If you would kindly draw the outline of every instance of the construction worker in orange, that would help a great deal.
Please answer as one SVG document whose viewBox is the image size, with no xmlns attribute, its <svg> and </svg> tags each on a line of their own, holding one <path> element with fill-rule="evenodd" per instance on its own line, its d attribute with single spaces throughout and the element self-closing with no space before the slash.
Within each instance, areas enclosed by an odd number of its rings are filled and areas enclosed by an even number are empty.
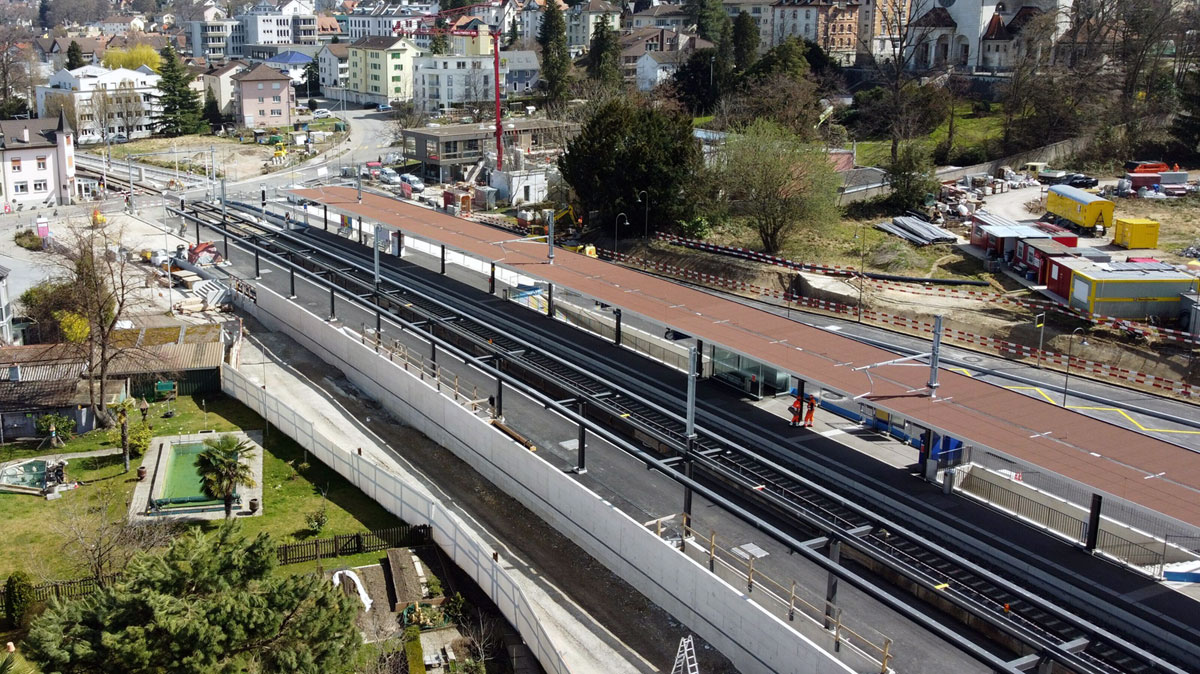
<svg viewBox="0 0 1200 674">
<path fill-rule="evenodd" d="M 807 408 L 803 425 L 805 427 L 812 427 L 814 422 L 814 414 L 817 403 L 816 397 L 810 394 L 807 398 Z"/>
<path fill-rule="evenodd" d="M 796 397 L 793 403 L 789 406 L 788 411 L 792 413 L 792 418 L 788 425 L 792 427 L 798 427 L 802 426 L 801 420 L 803 409 L 803 400 L 799 393 L 793 389 L 793 392 Z"/>
</svg>

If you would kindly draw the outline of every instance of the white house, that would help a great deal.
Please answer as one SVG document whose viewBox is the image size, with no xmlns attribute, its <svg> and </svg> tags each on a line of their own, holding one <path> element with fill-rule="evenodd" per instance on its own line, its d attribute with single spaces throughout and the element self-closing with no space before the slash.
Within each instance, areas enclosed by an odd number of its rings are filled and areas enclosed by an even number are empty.
<svg viewBox="0 0 1200 674">
<path fill-rule="evenodd" d="M 99 22 L 100 33 L 107 36 L 124 35 L 131 32 L 144 32 L 146 27 L 146 20 L 144 16 L 135 15 L 133 16 L 111 16 Z"/>
<path fill-rule="evenodd" d="M 571 7 L 566 13 L 566 32 L 568 47 L 573 56 L 587 51 L 590 47 L 591 39 L 596 26 L 602 21 L 608 23 L 611 32 L 615 35 L 620 34 L 621 8 L 604 0 L 587 0 Z"/>
<path fill-rule="evenodd" d="M 342 43 L 325 45 L 317 55 L 319 73 L 322 90 L 346 86 L 349 72 L 349 45 Z"/>
<path fill-rule="evenodd" d="M 74 134 L 64 113 L 49 119 L 11 120 L 0 121 L 0 199 L 4 204 L 5 210 L 14 209 L 20 205 L 64 205 L 70 203 L 75 190 Z"/>
<path fill-rule="evenodd" d="M 36 100 L 39 117 L 47 117 L 47 100 L 68 98 L 67 107 L 74 112 L 80 142 L 100 142 L 110 134 L 123 133 L 130 138 L 148 137 L 152 131 L 153 121 L 161 110 L 159 102 L 160 92 L 157 87 L 160 76 L 144 65 L 135 70 L 121 68 L 112 70 L 99 66 L 89 65 L 70 71 L 62 69 L 51 76 L 47 84 L 36 87 Z"/>
<path fill-rule="evenodd" d="M 522 40 L 528 43 L 536 40 L 542 24 L 546 1 L 552 1 L 557 2 L 560 8 L 566 13 L 568 6 L 564 0 L 525 0 L 524 4 L 520 6 L 518 14 L 519 22 L 519 33 Z"/>
<path fill-rule="evenodd" d="M 636 83 L 639 91 L 649 91 L 670 80 L 681 64 L 685 62 L 691 53 L 691 50 L 665 51 L 647 51 L 636 61 Z"/>
<path fill-rule="evenodd" d="M 692 23 L 690 16 L 683 5 L 662 4 L 653 6 L 632 15 L 629 27 L 635 30 L 648 27 L 655 28 L 668 28 L 678 31 L 686 30 Z"/>
<path fill-rule="evenodd" d="M 411 2 L 407 1 L 378 3 L 358 6 L 355 11 L 347 16 L 347 31 L 351 40 L 373 36 L 397 36 L 414 31 L 424 26 L 423 17 L 438 13 L 439 7 L 437 0 Z"/>
<path fill-rule="evenodd" d="M 236 112 L 235 100 L 236 84 L 232 77 L 249 69 L 250 65 L 242 61 L 235 60 L 218 67 L 214 67 L 204 73 L 201 78 L 206 91 L 212 91 L 222 114 L 228 116 L 233 116 Z"/>
<path fill-rule="evenodd" d="M 414 92 L 413 100 L 417 109 L 430 113 L 436 113 L 449 108 L 462 106 L 467 103 L 487 102 L 489 106 L 494 99 L 494 57 L 490 54 L 465 56 L 451 55 L 424 56 L 413 59 Z M 507 75 L 507 65 L 502 62 L 500 76 L 502 86 Z"/>
</svg>

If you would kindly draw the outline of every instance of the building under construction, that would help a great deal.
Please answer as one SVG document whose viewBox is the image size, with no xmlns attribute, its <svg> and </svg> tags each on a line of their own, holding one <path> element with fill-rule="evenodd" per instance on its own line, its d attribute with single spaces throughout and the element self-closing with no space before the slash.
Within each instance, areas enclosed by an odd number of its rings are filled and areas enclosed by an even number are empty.
<svg viewBox="0 0 1200 674">
<path fill-rule="evenodd" d="M 407 129 L 402 132 L 404 158 L 421 162 L 418 175 L 428 181 L 440 183 L 452 182 L 463 178 L 473 166 L 483 161 L 494 165 L 496 153 L 495 126 L 491 121 L 478 123 Z M 503 122 L 503 139 L 506 169 L 520 155 L 524 161 L 555 155 L 565 148 L 567 142 L 579 134 L 579 124 L 546 119 L 516 119 Z"/>
</svg>

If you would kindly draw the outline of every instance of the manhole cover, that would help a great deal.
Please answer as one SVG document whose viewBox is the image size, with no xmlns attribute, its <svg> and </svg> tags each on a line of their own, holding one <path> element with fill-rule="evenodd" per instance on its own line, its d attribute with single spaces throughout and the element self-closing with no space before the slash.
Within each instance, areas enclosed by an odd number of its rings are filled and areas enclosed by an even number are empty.
<svg viewBox="0 0 1200 674">
<path fill-rule="evenodd" d="M 962 357 L 962 360 L 969 362 L 976 363 L 984 362 L 981 357 L 968 355 Z"/>
</svg>

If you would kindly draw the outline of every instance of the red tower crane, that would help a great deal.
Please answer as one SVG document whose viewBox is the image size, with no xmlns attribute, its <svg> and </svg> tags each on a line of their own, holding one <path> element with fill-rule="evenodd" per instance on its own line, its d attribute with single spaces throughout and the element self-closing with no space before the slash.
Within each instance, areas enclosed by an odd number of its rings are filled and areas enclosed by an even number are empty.
<svg viewBox="0 0 1200 674">
<path fill-rule="evenodd" d="M 499 32 L 490 32 L 486 33 L 491 36 L 493 49 L 495 113 L 495 134 L 497 154 L 497 170 L 503 170 L 503 149 L 502 136 L 503 130 L 501 108 L 500 81 L 500 61 Z M 441 28 L 420 28 L 416 30 L 400 32 L 403 36 L 436 35 L 459 36 L 468 37 L 480 37 L 480 30 Z"/>
</svg>

